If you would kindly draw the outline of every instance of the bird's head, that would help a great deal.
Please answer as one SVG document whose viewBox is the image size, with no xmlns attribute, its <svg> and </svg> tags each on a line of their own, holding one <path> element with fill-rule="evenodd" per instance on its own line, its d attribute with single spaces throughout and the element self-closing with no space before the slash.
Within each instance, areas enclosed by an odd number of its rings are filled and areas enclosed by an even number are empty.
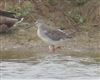
<svg viewBox="0 0 100 80">
<path fill-rule="evenodd" d="M 35 22 L 35 26 L 38 27 L 39 27 L 44 24 L 44 21 L 41 19 L 39 19 Z"/>
</svg>

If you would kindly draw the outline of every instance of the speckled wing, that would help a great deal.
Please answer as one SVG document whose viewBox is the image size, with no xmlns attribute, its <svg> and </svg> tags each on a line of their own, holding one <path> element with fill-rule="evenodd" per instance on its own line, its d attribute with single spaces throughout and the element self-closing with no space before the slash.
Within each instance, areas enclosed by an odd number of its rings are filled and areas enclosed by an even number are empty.
<svg viewBox="0 0 100 80">
<path fill-rule="evenodd" d="M 52 40 L 57 41 L 63 40 L 67 38 L 72 38 L 70 37 L 67 35 L 66 34 L 66 33 L 59 31 L 61 30 L 57 30 L 51 29 L 52 30 L 49 29 L 44 31 L 46 32 L 44 34 Z"/>
</svg>

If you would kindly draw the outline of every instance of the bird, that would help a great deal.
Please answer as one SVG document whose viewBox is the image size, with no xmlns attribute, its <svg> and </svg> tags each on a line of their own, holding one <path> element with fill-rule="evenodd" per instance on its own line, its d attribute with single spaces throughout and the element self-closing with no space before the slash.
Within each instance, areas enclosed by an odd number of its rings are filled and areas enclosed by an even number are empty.
<svg viewBox="0 0 100 80">
<path fill-rule="evenodd" d="M 6 11 L 0 10 L 0 33 L 5 32 L 6 32 L 12 27 L 16 24 L 22 22 L 24 18 L 16 16 L 16 13 Z"/>
<path fill-rule="evenodd" d="M 44 41 L 45 43 L 49 44 L 49 50 L 53 52 L 54 52 L 58 49 L 61 49 L 61 46 L 55 47 L 55 45 L 60 43 L 61 42 L 62 42 L 68 38 L 72 38 L 71 34 L 69 34 L 65 32 L 60 29 L 55 29 L 54 26 L 50 26 L 46 24 L 44 20 L 40 19 L 39 19 L 35 22 L 35 26 L 37 27 L 37 33 L 38 37 Z"/>
</svg>

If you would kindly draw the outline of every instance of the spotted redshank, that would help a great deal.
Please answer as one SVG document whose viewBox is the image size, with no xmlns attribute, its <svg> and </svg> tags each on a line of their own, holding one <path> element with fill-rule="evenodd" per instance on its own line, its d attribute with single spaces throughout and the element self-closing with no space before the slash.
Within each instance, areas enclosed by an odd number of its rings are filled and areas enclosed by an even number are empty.
<svg viewBox="0 0 100 80">
<path fill-rule="evenodd" d="M 72 38 L 72 36 L 70 34 L 66 33 L 63 31 L 59 29 L 56 29 L 52 26 L 50 26 L 45 23 L 46 22 L 42 20 L 40 19 L 35 22 L 35 26 L 37 27 L 37 34 L 40 38 L 41 39 L 45 42 L 49 44 L 49 50 L 52 50 L 54 53 L 57 48 L 62 48 L 60 46 L 56 47 L 55 46 L 55 45 L 61 43 L 59 42 L 63 42 L 63 41 L 68 38 Z"/>
</svg>

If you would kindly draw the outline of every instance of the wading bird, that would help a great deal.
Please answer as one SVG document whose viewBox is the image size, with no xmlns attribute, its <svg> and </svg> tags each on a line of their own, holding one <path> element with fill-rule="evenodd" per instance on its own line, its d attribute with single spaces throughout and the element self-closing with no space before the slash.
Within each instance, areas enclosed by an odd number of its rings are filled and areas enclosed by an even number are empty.
<svg viewBox="0 0 100 80">
<path fill-rule="evenodd" d="M 35 26 L 37 27 L 37 34 L 40 38 L 41 39 L 45 42 L 49 44 L 49 50 L 53 51 L 54 52 L 59 48 L 60 50 L 61 46 L 55 47 L 55 45 L 61 43 L 59 42 L 63 42 L 65 39 L 70 38 L 72 38 L 71 34 L 69 34 L 59 29 L 55 29 L 52 25 L 52 27 L 46 24 L 43 20 L 40 19 L 35 22 Z"/>
<path fill-rule="evenodd" d="M 0 10 L 0 32 L 6 32 L 12 27 L 18 23 L 19 23 L 24 20 L 23 19 L 23 18 L 16 16 L 16 13 L 5 11 Z"/>
</svg>

